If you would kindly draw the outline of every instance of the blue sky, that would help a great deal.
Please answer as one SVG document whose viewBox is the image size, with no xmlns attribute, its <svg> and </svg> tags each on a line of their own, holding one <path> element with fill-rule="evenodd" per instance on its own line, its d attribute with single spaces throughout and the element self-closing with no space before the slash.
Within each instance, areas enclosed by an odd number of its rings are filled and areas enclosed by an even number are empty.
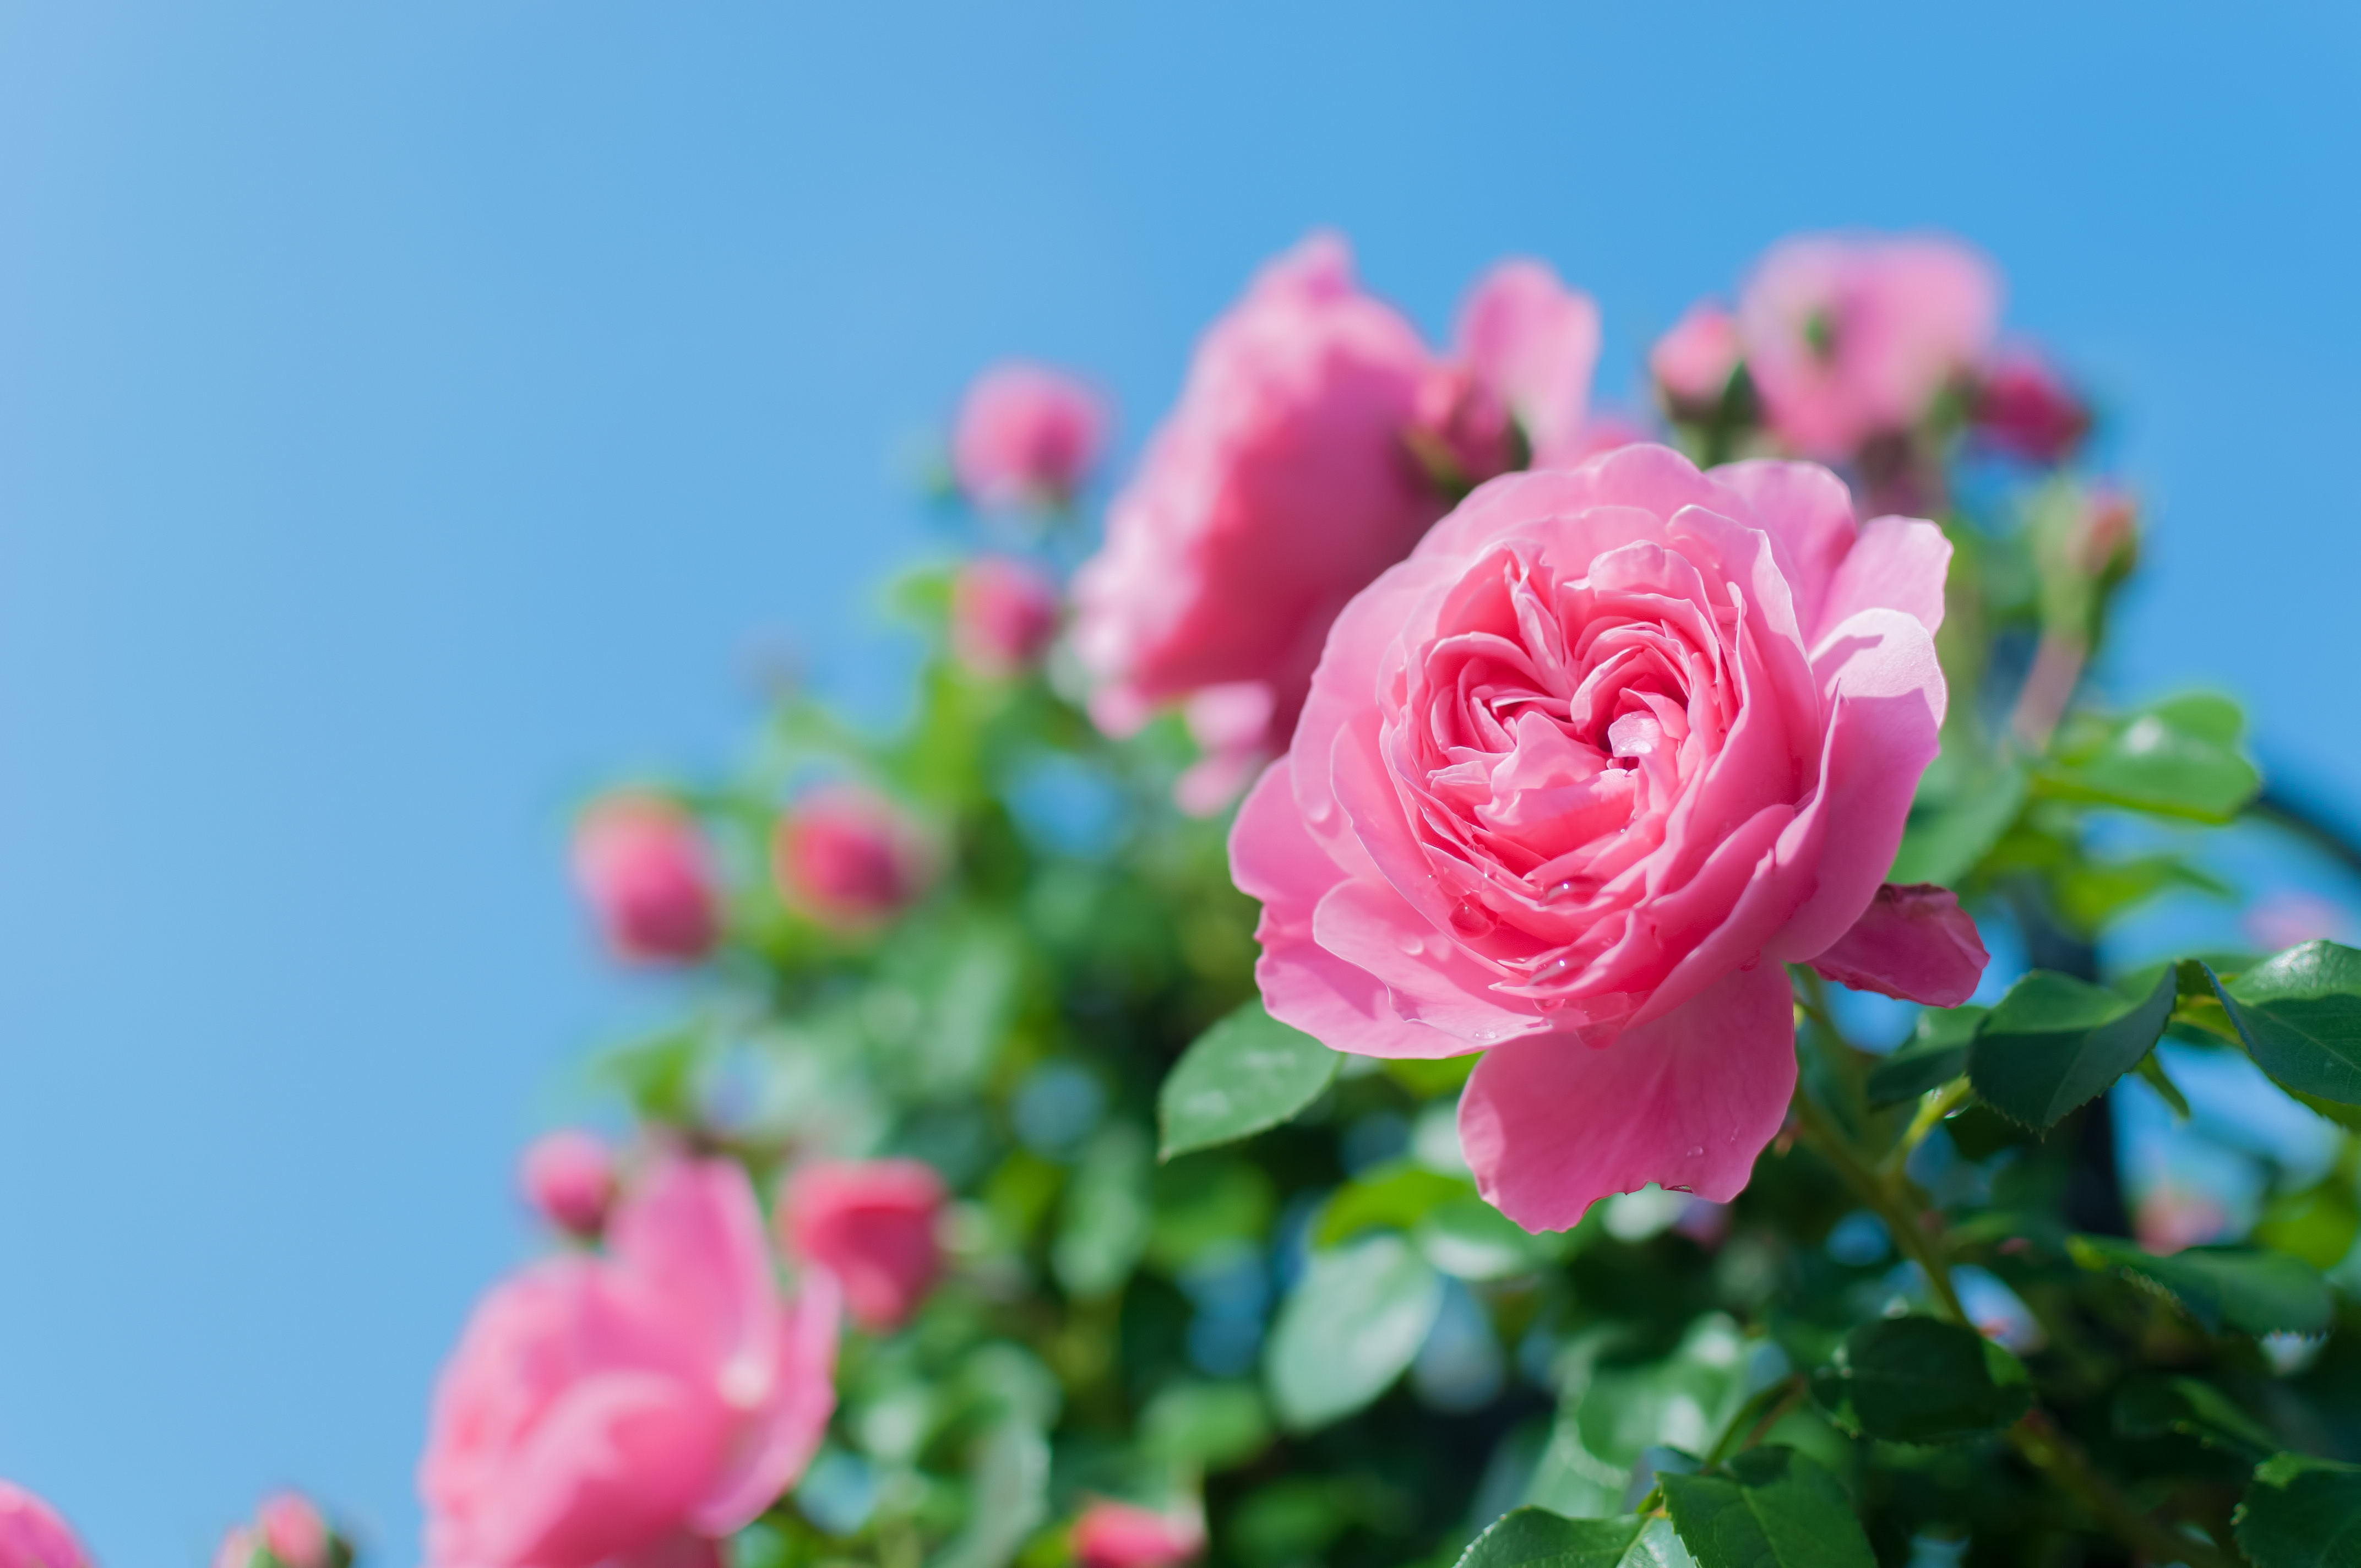
<svg viewBox="0 0 2361 1568">
<path fill-rule="evenodd" d="M 2130 607 L 2111 682 L 2129 695 L 2219 682 L 2250 698 L 2275 766 L 2361 803 L 2361 730 L 2352 696 L 2361 530 L 2345 464 L 2361 422 L 2361 314 L 2352 308 L 2361 27 L 2350 9 L 1998 3 L 1966 6 L 786 5 L 408 0 L 401 5 L 73 3 L 0 5 L 0 1472 L 52 1496 L 111 1564 L 194 1561 L 264 1487 L 300 1483 L 351 1513 L 390 1564 L 414 1556 L 411 1478 L 432 1373 L 478 1288 L 531 1245 L 509 1187 L 518 1141 L 582 1103 L 568 1064 L 661 1000 L 599 970 L 557 873 L 566 804 L 610 773 L 717 758 L 750 712 L 748 670 L 764 651 L 798 648 L 824 681 L 873 703 L 891 686 L 870 585 L 933 544 L 898 458 L 989 357 L 1017 351 L 1084 366 L 1115 391 L 1135 442 L 1176 386 L 1191 338 L 1259 260 L 1320 223 L 1352 236 L 1369 282 L 1438 331 L 1474 271 L 1506 250 L 1539 253 L 1602 302 L 1609 392 L 1627 387 L 1647 338 L 1784 231 L 1835 225 L 1953 229 L 2007 268 L 2012 325 L 2047 340 L 2106 398 L 2123 469 L 2154 501 L 2153 575 Z"/>
</svg>

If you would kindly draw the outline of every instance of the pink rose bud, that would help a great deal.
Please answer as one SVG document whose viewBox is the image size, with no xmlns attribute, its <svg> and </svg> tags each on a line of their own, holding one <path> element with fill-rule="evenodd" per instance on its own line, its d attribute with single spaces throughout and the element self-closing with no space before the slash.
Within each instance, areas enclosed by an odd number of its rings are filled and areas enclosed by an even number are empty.
<svg viewBox="0 0 2361 1568">
<path fill-rule="evenodd" d="M 1951 546 L 1934 522 L 1893 516 L 1859 523 L 1843 482 L 1816 464 L 1747 461 L 1703 472 L 1667 447 L 1637 444 L 1481 488 L 1349 604 L 1334 623 L 1290 747 L 1246 795 L 1229 839 L 1235 884 L 1262 903 L 1257 981 L 1271 1015 L 1339 1050 L 1381 1058 L 1481 1053 L 1458 1105 L 1460 1141 L 1483 1197 L 1529 1230 L 1571 1227 L 1596 1200 L 1655 1182 L 1718 1203 L 1736 1196 L 1788 1114 L 1796 1071 L 1792 991 L 1784 967 L 1836 948 L 1876 902 L 1922 773 L 1936 755 L 1948 692 L 1935 646 Z M 1881 978 L 1956 989 L 1963 964 L 1949 961 Z"/>
<path fill-rule="evenodd" d="M 616 1190 L 613 1159 L 608 1146 L 594 1135 L 579 1130 L 563 1130 L 542 1136 L 530 1146 L 522 1163 L 522 1186 L 529 1201 L 555 1227 L 582 1239 L 595 1238 L 602 1229 Z"/>
<path fill-rule="evenodd" d="M 1043 572 L 1028 564 L 1003 557 L 986 556 L 969 561 L 960 570 L 952 586 L 950 631 L 952 651 L 968 668 L 990 678 L 1005 678 L 1027 671 L 1038 662 L 1057 630 L 1060 601 L 1058 586 Z"/>
<path fill-rule="evenodd" d="M 2092 426 L 2091 412 L 2044 359 L 2026 349 L 2010 349 L 1995 356 L 1980 377 L 1971 409 L 1971 422 L 1977 434 L 1990 446 L 2033 463 L 2055 464 L 2070 456 Z"/>
<path fill-rule="evenodd" d="M 1984 258 L 1955 241 L 1936 237 L 1894 238 L 1812 236 L 1785 239 L 1767 252 L 1743 291 L 1737 317 L 1747 364 L 1771 428 L 1794 452 L 1831 461 L 1850 457 L 1872 435 L 1910 430 L 1927 411 L 1939 391 L 1982 362 L 1996 328 L 1999 280 Z"/>
<path fill-rule="evenodd" d="M 1649 358 L 1650 369 L 1670 409 L 1680 414 L 1710 412 L 1720 401 L 1742 357 L 1736 320 L 1727 310 L 1708 301 L 1693 305 L 1653 346 Z"/>
<path fill-rule="evenodd" d="M 959 412 L 953 440 L 953 466 L 960 488 L 974 505 L 995 511 L 1064 505 L 1072 499 L 1101 452 L 1107 421 L 1100 400 L 1075 378 L 1038 365 L 1011 361 L 988 369 L 971 385 Z"/>
<path fill-rule="evenodd" d="M 831 1410 L 840 1303 L 832 1282 L 816 1275 L 791 1302 L 781 1296 L 754 1193 L 742 1168 L 731 1161 L 675 1158 L 660 1165 L 618 1204 L 602 1254 L 571 1254 L 536 1263 L 499 1286 L 480 1303 L 439 1381 L 418 1482 L 427 1513 L 425 1561 L 436 1568 L 478 1568 L 486 1564 L 719 1564 L 714 1546 L 761 1516 L 802 1473 L 821 1442 Z"/>
<path fill-rule="evenodd" d="M 1071 1540 L 1072 1553 L 1080 1568 L 1175 1568 L 1201 1555 L 1206 1544 L 1202 1522 L 1194 1514 L 1170 1514 L 1120 1502 L 1100 1500 L 1086 1507 L 1072 1529 Z"/>
<path fill-rule="evenodd" d="M 927 874 L 925 850 L 913 825 L 895 806 L 876 793 L 857 785 L 833 785 L 811 793 L 781 820 L 774 843 L 774 869 L 784 895 L 823 923 L 849 928 L 872 927 L 903 910 L 922 889 Z"/>
<path fill-rule="evenodd" d="M 2101 488 L 2090 494 L 2075 521 L 2075 532 L 2069 546 L 2075 564 L 2087 576 L 2099 577 L 2136 555 L 2138 543 L 2138 515 L 2136 501 L 2119 491 Z"/>
<path fill-rule="evenodd" d="M 653 796 L 629 795 L 600 801 L 585 814 L 577 828 L 573 853 L 575 879 L 599 924 L 609 948 L 626 961 L 644 963 L 693 962 L 705 957 L 714 943 L 718 924 L 715 894 L 704 848 L 693 820 L 676 806 Z"/>
<path fill-rule="evenodd" d="M 942 1263 L 936 1225 L 947 1195 L 939 1177 L 925 1163 L 906 1158 L 862 1162 L 815 1161 L 799 1168 L 785 1184 L 779 1216 L 788 1247 L 838 1280 L 853 1320 L 870 1332 L 887 1332 L 904 1322 L 931 1288 Z"/>
<path fill-rule="evenodd" d="M 55 1510 L 34 1495 L 5 1481 L 0 1481 L 0 1568 L 87 1568 L 88 1557 L 75 1535 Z"/>
<path fill-rule="evenodd" d="M 333 1537 L 324 1519 L 310 1501 L 296 1494 L 281 1493 L 266 1499 L 258 1509 L 254 1524 L 236 1527 L 228 1531 L 216 1553 L 214 1568 L 262 1568 L 259 1554 L 267 1551 L 269 1558 L 285 1568 L 328 1568 Z"/>
</svg>

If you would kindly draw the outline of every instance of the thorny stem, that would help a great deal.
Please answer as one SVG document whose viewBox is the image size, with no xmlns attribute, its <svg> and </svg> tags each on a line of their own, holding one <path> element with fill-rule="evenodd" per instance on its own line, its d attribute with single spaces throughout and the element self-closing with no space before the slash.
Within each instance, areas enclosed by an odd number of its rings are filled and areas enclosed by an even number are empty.
<svg viewBox="0 0 2361 1568">
<path fill-rule="evenodd" d="M 1950 1320 L 1972 1327 L 1949 1275 L 1948 1243 L 1938 1222 L 1930 1233 L 1909 1197 L 1902 1168 L 1910 1151 L 1965 1095 L 1963 1079 L 1925 1097 L 1910 1127 L 1883 1164 L 1875 1168 L 1799 1082 L 1794 1103 L 1802 1140 L 1809 1145 L 1869 1208 L 1884 1222 L 1897 1246 L 1920 1268 L 1938 1306 Z M 2193 1568 L 2236 1568 L 2237 1558 L 2173 1530 L 2143 1512 L 2092 1465 L 2086 1454 L 2037 1408 L 2009 1429 L 2007 1436 L 2017 1452 L 2133 1551 L 2158 1563 L 2183 1563 Z M 1841 1050 L 1848 1048 L 1815 993 L 1800 1004 Z"/>
</svg>

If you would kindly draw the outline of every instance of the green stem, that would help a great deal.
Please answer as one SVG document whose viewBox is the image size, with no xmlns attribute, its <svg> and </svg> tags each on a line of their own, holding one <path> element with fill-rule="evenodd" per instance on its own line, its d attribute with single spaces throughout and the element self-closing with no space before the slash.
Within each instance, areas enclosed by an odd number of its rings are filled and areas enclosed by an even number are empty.
<svg viewBox="0 0 2361 1568">
<path fill-rule="evenodd" d="M 1750 1398 L 1732 1417 L 1705 1459 L 1707 1466 L 1718 1464 L 1733 1453 L 1754 1446 L 1767 1431 L 1807 1389 L 1802 1374 L 1793 1374 L 1765 1386 Z"/>
<path fill-rule="evenodd" d="M 1935 1128 L 1964 1102 L 1971 1091 L 1967 1079 L 1962 1077 L 1922 1096 L 1918 1110 L 1908 1126 L 1880 1163 L 1879 1176 L 1890 1183 L 1902 1175 L 1911 1156 Z"/>
<path fill-rule="evenodd" d="M 2159 1563 L 2182 1563 L 2192 1568 L 2238 1568 L 2239 1558 L 2172 1530 L 2137 1508 L 2092 1466 L 2079 1446 L 2057 1429 L 2045 1413 L 2036 1409 L 2009 1429 L 2008 1437 L 2016 1450 L 2122 1541 L 2144 1558 Z"/>
<path fill-rule="evenodd" d="M 1959 1323 L 1971 1323 L 1951 1281 L 1945 1248 L 1938 1238 L 1929 1237 L 1898 1190 L 1899 1182 L 1886 1180 L 1873 1171 L 1830 1117 L 1806 1094 L 1799 1092 L 1795 1102 L 1803 1137 L 1885 1224 L 1896 1246 L 1918 1265 L 1943 1315 Z"/>
</svg>

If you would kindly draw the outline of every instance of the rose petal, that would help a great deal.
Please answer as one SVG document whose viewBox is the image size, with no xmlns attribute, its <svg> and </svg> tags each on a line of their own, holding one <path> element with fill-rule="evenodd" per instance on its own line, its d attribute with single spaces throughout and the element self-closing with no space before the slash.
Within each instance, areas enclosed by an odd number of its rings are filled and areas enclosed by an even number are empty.
<svg viewBox="0 0 2361 1568">
<path fill-rule="evenodd" d="M 1745 1187 L 1755 1159 L 1784 1122 L 1795 1080 L 1792 1002 L 1784 971 L 1767 964 L 1732 973 L 1670 1015 L 1625 1032 L 1609 1047 L 1592 1049 L 1562 1036 L 1523 1039 L 1495 1047 L 1477 1064 L 1460 1102 L 1461 1144 L 1485 1198 L 1528 1231 L 1567 1229 L 1598 1199 L 1654 1182 L 1725 1202 Z"/>
<path fill-rule="evenodd" d="M 1923 520 L 1885 515 L 1863 525 L 1858 542 L 1836 572 L 1818 621 L 1807 618 L 1802 622 L 1814 644 L 1854 614 L 1871 608 L 1893 609 L 1912 616 L 1931 634 L 1940 630 L 1944 610 L 1944 588 L 1953 549 L 1938 524 Z"/>
<path fill-rule="evenodd" d="M 1960 1005 L 1973 993 L 1990 959 L 1975 925 L 1950 890 L 1928 883 L 1903 885 L 1884 883 L 1857 923 L 1830 948 L 1809 962 L 1821 976 L 1848 987 L 1944 1008 Z"/>
<path fill-rule="evenodd" d="M 1746 497 L 1752 510 L 1752 523 L 1773 535 L 1786 568 L 1798 623 L 1808 634 L 1817 631 L 1833 580 L 1854 546 L 1858 532 L 1850 490 L 1835 474 L 1817 464 L 1772 460 L 1750 460 L 1716 466 L 1708 477 Z"/>
</svg>

